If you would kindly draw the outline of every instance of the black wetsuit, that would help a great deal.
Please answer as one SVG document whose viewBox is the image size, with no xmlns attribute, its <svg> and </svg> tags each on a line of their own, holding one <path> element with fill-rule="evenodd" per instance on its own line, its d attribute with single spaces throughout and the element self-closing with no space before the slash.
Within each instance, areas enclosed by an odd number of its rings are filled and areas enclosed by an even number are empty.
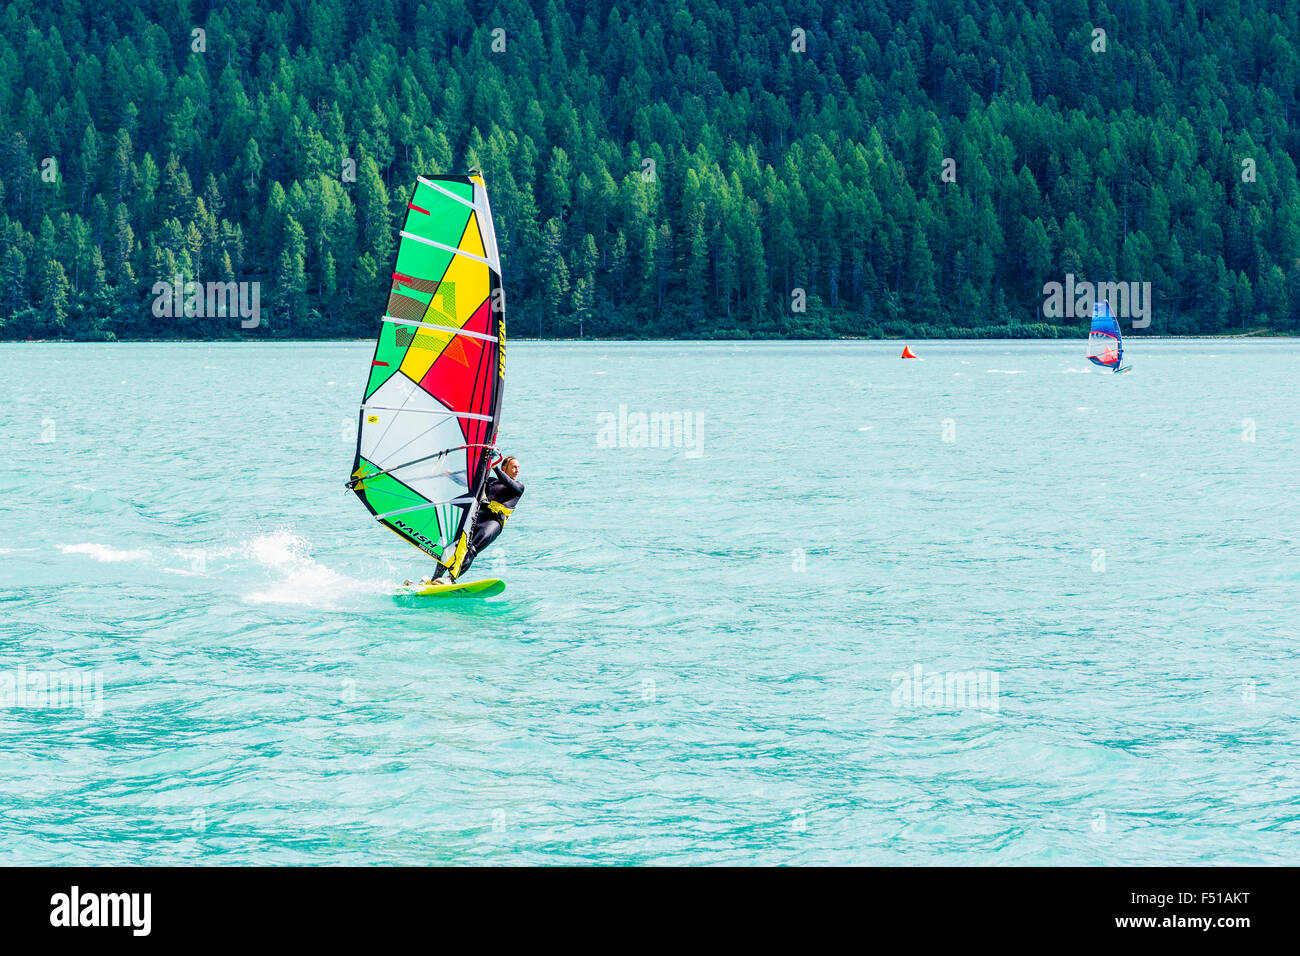
<svg viewBox="0 0 1300 956">
<path fill-rule="evenodd" d="M 498 465 L 486 484 L 475 524 L 471 532 L 466 553 L 461 565 L 460 575 L 464 574 L 470 567 L 476 555 L 490 545 L 502 531 L 507 514 L 492 509 L 493 503 L 507 512 L 513 511 L 524 491 L 524 485 L 505 474 Z M 440 564 L 438 574 L 442 573 L 444 569 Z"/>
</svg>

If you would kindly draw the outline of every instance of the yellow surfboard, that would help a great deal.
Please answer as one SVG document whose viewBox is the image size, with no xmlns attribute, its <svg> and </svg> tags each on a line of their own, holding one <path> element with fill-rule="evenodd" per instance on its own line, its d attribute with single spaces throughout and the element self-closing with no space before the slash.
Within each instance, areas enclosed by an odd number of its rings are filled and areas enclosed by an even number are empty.
<svg viewBox="0 0 1300 956">
<path fill-rule="evenodd" d="M 401 594 L 421 597 L 452 596 L 486 598 L 502 593 L 505 589 L 505 583 L 499 579 L 485 579 L 476 581 L 466 581 L 437 585 L 433 585 L 422 582 L 405 582 L 400 592 Z"/>
</svg>

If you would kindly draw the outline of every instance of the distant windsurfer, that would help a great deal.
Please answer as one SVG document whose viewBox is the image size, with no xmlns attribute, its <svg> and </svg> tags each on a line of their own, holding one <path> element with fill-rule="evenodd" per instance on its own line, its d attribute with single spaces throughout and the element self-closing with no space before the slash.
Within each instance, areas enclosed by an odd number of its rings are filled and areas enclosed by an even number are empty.
<svg viewBox="0 0 1300 956">
<path fill-rule="evenodd" d="M 489 546 L 500 534 L 508 517 L 513 513 L 524 491 L 524 484 L 517 480 L 520 472 L 519 461 L 515 456 L 508 456 L 498 465 L 484 487 L 476 520 L 469 538 L 468 545 L 458 572 L 451 576 L 453 581 L 468 570 L 477 554 Z M 442 576 L 450 572 L 450 568 L 439 563 L 432 584 L 444 584 L 448 582 Z"/>
</svg>

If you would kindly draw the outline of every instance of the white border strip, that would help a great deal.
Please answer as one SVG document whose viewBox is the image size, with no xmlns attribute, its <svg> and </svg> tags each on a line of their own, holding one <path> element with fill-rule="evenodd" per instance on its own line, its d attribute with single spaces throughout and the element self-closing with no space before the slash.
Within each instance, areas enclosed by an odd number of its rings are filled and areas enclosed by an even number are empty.
<svg viewBox="0 0 1300 956">
<path fill-rule="evenodd" d="M 485 183 L 480 176 L 479 184 L 482 200 L 482 209 L 478 210 L 479 218 L 478 224 L 480 233 L 484 243 L 485 253 L 489 259 L 489 266 L 501 277 L 501 267 L 499 253 L 488 195 Z"/>
<path fill-rule="evenodd" d="M 418 182 L 439 192 L 451 199 L 471 209 L 477 209 L 474 203 L 465 199 L 442 187 L 436 183 L 422 177 L 417 177 Z"/>
<path fill-rule="evenodd" d="M 363 410 L 389 410 L 397 412 L 405 412 L 441 415 L 446 418 L 465 418 L 491 422 L 492 417 L 473 413 L 459 413 L 438 409 L 429 409 L 363 404 L 359 407 Z"/>
<path fill-rule="evenodd" d="M 449 246 L 414 234 L 402 229 L 400 236 L 447 251 L 455 255 L 466 257 L 479 262 L 492 268 L 492 263 L 487 259 L 455 247 Z"/>
<path fill-rule="evenodd" d="M 379 520 L 390 517 L 445 504 L 467 504 L 476 500 L 471 497 L 465 497 L 436 502 L 428 502 L 424 504 L 376 515 L 376 519 Z"/>
<path fill-rule="evenodd" d="M 439 325 L 413 320 L 407 320 L 385 315 L 382 321 L 399 325 L 414 326 L 432 330 L 441 331 L 491 342 L 498 342 L 497 337 L 485 334 L 447 326 Z"/>
</svg>

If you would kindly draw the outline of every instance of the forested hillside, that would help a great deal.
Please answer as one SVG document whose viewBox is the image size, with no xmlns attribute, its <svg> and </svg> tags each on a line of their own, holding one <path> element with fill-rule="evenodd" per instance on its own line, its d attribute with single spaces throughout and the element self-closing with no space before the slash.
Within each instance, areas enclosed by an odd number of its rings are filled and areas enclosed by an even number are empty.
<svg viewBox="0 0 1300 956">
<path fill-rule="evenodd" d="M 1042 318 L 1043 283 L 1077 277 L 1153 283 L 1153 334 L 1300 328 L 1300 185 L 1297 181 L 1300 5 L 1288 0 L 1049 0 L 809 0 L 755 4 L 745 0 L 364 1 L 25 0 L 6 4 L 0 17 L 0 337 L 283 337 L 372 335 L 386 298 L 396 234 L 416 175 L 481 167 L 492 195 L 514 336 L 1041 335 L 1077 331 L 1078 321 Z M 155 317 L 152 286 L 175 277 L 261 283 L 262 325 L 246 332 L 232 319 Z"/>
</svg>

